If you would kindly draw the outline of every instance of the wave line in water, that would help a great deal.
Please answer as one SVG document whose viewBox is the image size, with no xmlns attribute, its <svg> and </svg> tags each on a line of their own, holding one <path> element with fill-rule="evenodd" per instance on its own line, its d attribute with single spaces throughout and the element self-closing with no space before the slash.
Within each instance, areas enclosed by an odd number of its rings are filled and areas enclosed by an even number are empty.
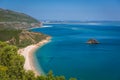
<svg viewBox="0 0 120 80">
<path fill-rule="evenodd" d="M 40 27 L 43 28 L 49 28 L 54 26 L 47 25 L 45 26 Z"/>
</svg>

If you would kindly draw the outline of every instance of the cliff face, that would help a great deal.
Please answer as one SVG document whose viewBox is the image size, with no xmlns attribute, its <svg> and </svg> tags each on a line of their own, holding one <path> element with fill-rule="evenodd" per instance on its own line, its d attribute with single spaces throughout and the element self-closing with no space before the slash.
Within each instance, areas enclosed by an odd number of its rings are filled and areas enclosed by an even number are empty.
<svg viewBox="0 0 120 80">
<path fill-rule="evenodd" d="M 3 28 L 8 28 L 23 29 L 35 27 L 38 27 L 42 25 L 39 21 L 35 19 L 30 16 L 26 15 L 26 14 L 13 11 L 9 10 L 1 9 L 0 7 L 0 26 L 1 28 L 5 27 Z"/>
<path fill-rule="evenodd" d="M 0 30 L 0 41 L 5 41 L 10 44 L 15 45 L 21 48 L 24 47 L 29 46 L 27 45 L 35 44 L 45 39 L 50 38 L 50 36 L 40 33 L 32 32 L 24 30 L 17 30 L 13 29 L 15 30 L 11 29 L 13 30 Z"/>
<path fill-rule="evenodd" d="M 48 38 L 50 38 L 50 36 L 40 33 L 32 32 L 26 31 L 24 30 L 19 34 L 18 47 L 25 47 L 27 45 L 35 44 L 39 42 Z"/>
</svg>

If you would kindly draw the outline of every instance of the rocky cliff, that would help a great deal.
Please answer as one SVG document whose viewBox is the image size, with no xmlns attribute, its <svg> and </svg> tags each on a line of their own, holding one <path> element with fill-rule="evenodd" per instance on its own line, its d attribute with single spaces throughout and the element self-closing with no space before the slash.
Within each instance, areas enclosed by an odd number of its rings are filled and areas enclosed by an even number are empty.
<svg viewBox="0 0 120 80">
<path fill-rule="evenodd" d="M 20 30 L 12 29 L 8 30 L 10 29 L 3 29 L 5 30 L 0 30 L 0 41 L 4 41 L 10 44 L 15 45 L 20 48 L 22 48 L 32 44 L 35 44 L 39 42 L 48 38 L 50 38 L 50 36 L 40 33 L 32 32 L 24 30 Z"/>
</svg>

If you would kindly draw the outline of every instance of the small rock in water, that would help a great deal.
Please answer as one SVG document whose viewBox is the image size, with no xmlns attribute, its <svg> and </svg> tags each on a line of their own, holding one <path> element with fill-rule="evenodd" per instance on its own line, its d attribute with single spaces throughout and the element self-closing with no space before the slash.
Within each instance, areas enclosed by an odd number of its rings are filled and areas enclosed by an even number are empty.
<svg viewBox="0 0 120 80">
<path fill-rule="evenodd" d="M 87 44 L 99 44 L 99 42 L 97 40 L 93 39 L 89 39 L 87 42 Z"/>
</svg>

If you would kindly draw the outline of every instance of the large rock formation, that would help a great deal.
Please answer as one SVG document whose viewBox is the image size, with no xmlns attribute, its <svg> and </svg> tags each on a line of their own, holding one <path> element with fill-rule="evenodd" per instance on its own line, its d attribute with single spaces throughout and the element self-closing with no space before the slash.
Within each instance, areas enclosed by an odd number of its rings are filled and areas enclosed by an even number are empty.
<svg viewBox="0 0 120 80">
<path fill-rule="evenodd" d="M 87 44 L 99 44 L 99 42 L 97 40 L 93 39 L 89 39 L 87 42 Z"/>
</svg>

